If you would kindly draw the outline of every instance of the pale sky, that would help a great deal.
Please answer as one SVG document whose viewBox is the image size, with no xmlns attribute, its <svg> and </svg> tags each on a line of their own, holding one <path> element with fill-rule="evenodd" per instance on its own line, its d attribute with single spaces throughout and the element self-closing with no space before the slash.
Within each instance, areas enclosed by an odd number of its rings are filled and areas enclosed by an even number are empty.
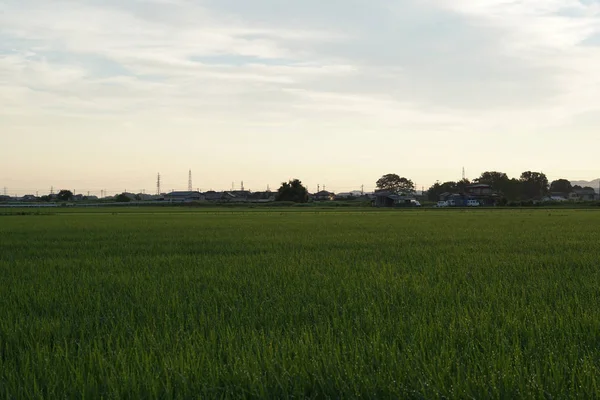
<svg viewBox="0 0 600 400">
<path fill-rule="evenodd" d="M 187 188 L 187 170 L 192 169 L 195 189 L 226 189 L 243 181 L 251 190 L 275 189 L 281 181 L 298 177 L 314 191 L 318 183 L 334 191 L 368 188 L 384 173 L 398 173 L 427 188 L 434 180 L 460 180 L 463 165 L 470 179 L 485 170 L 500 170 L 517 177 L 524 170 L 544 171 L 549 178 L 592 179 L 600 176 L 600 0 L 76 0 L 0 0 L 0 190 L 6 186 L 10 194 L 68 188 L 81 192 L 154 190 L 158 171 L 163 176 L 163 191 Z"/>
</svg>

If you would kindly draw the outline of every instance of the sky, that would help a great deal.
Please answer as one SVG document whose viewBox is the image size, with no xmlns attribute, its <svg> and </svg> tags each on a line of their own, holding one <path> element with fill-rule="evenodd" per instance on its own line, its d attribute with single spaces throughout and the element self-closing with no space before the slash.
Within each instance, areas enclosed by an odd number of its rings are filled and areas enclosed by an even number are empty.
<svg viewBox="0 0 600 400">
<path fill-rule="evenodd" d="M 440 180 L 460 180 L 463 166 L 468 178 L 475 178 L 484 170 L 499 170 L 517 178 L 525 170 L 542 171 L 550 178 L 593 179 L 600 177 L 600 0 L 127 0 L 0 0 L 0 187 L 12 194 L 66 188 L 80 192 L 156 191 L 156 173 L 162 173 L 162 191 L 186 189 L 189 169 L 193 172 L 193 188 L 220 190 L 242 185 L 253 190 L 275 189 L 282 181 L 299 177 L 313 192 L 318 185 L 332 191 L 369 190 L 382 174 L 395 173 L 412 179 L 420 189 Z"/>
</svg>

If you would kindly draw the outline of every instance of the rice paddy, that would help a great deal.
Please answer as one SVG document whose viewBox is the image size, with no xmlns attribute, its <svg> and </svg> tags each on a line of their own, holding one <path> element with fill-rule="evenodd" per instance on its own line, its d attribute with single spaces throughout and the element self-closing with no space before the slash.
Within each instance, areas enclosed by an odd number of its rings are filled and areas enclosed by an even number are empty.
<svg viewBox="0 0 600 400">
<path fill-rule="evenodd" d="M 579 210 L 410 210 L 400 211 L 342 210 L 179 210 L 159 209 L 61 211 L 0 215 L 0 398 L 357 398 L 591 398 L 600 397 L 600 212 Z"/>
</svg>

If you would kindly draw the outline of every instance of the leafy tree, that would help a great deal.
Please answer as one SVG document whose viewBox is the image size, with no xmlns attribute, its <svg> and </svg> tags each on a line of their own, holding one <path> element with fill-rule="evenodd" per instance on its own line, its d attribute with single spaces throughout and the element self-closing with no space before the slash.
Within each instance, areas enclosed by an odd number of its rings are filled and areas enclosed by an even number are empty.
<svg viewBox="0 0 600 400">
<path fill-rule="evenodd" d="M 458 182 L 457 181 L 456 187 L 459 193 L 465 193 L 468 186 L 472 184 L 471 183 L 468 179 L 465 178 Z"/>
<path fill-rule="evenodd" d="M 49 195 L 42 195 L 40 198 L 41 201 L 45 202 L 49 202 L 51 199 Z"/>
<path fill-rule="evenodd" d="M 573 188 L 569 180 L 563 179 L 559 179 L 554 181 L 553 181 L 550 186 L 550 192 L 555 192 L 564 194 L 568 194 L 572 192 Z"/>
<path fill-rule="evenodd" d="M 304 203 L 308 202 L 308 190 L 302 185 L 301 180 L 295 179 L 288 182 L 283 182 L 281 186 L 278 190 L 276 197 L 276 201 L 289 201 L 299 203 Z"/>
<path fill-rule="evenodd" d="M 57 195 L 57 199 L 60 201 L 68 201 L 72 199 L 73 197 L 73 193 L 69 190 L 60 190 L 58 194 Z"/>
<path fill-rule="evenodd" d="M 573 188 L 573 190 L 580 190 L 583 188 L 579 185 L 574 185 Z"/>
<path fill-rule="evenodd" d="M 480 177 L 475 179 L 474 182 L 481 184 L 486 184 L 491 186 L 494 190 L 498 191 L 502 191 L 502 189 L 506 187 L 506 183 L 509 182 L 509 178 L 506 173 L 495 171 L 486 171 L 481 174 Z"/>
<path fill-rule="evenodd" d="M 499 190 L 501 194 L 503 194 L 506 199 L 513 201 L 519 200 L 521 198 L 522 186 L 522 182 L 518 179 L 512 178 L 507 182 L 506 182 L 501 190 Z"/>
<path fill-rule="evenodd" d="M 538 172 L 527 171 L 522 173 L 520 178 L 521 186 L 521 192 L 524 199 L 532 199 L 539 198 L 547 194 L 548 190 L 548 180 L 545 174 Z"/>
<path fill-rule="evenodd" d="M 118 202 L 130 202 L 131 200 L 126 194 L 122 193 L 115 197 L 115 201 Z"/>
<path fill-rule="evenodd" d="M 508 177 L 506 173 L 495 171 L 487 171 L 482 173 L 480 177 L 473 181 L 479 184 L 486 184 L 491 186 L 492 190 L 503 195 L 504 198 L 513 201 L 521 198 L 521 181 L 517 179 Z"/>
<path fill-rule="evenodd" d="M 441 194 L 446 193 L 458 193 L 463 192 L 467 185 L 467 180 L 458 182 L 450 181 L 442 183 L 438 182 L 431 186 L 427 192 L 427 196 L 429 201 L 438 201 Z"/>
<path fill-rule="evenodd" d="M 400 177 L 399 175 L 395 174 L 386 174 L 379 179 L 376 183 L 376 187 L 381 190 L 387 190 L 394 193 L 399 194 L 411 194 L 415 192 L 414 183 L 410 180 L 404 177 Z"/>
</svg>

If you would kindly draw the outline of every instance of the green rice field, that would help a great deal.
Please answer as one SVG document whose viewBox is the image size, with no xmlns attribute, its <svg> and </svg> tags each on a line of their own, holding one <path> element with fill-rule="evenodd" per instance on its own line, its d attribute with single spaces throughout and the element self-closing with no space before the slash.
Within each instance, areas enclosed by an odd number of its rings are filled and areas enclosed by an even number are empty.
<svg viewBox="0 0 600 400">
<path fill-rule="evenodd" d="M 128 209 L 9 211 L 0 216 L 0 399 L 103 398 L 107 399 L 282 398 L 495 398 L 600 398 L 600 211 L 572 210 L 431 210 L 205 209 Z"/>
</svg>

